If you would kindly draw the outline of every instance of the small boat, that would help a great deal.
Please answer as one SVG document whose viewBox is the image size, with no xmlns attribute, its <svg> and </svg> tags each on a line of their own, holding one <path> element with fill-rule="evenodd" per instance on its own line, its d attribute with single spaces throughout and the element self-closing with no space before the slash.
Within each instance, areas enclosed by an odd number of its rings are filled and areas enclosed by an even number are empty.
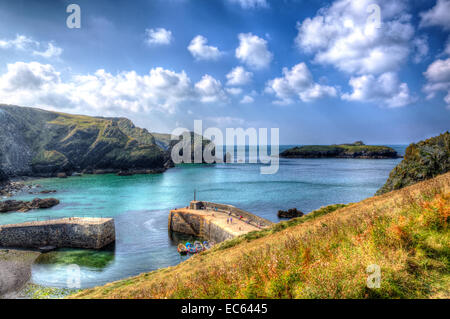
<svg viewBox="0 0 450 319">
<path fill-rule="evenodd" d="M 188 251 L 186 247 L 186 245 L 185 245 L 181 243 L 180 243 L 177 248 L 178 253 L 181 253 L 179 254 L 184 255 L 188 253 Z"/>
<path fill-rule="evenodd" d="M 190 253 L 196 253 L 197 251 L 195 247 L 192 243 L 187 242 L 185 248 L 186 246 L 187 251 Z"/>
<path fill-rule="evenodd" d="M 197 241 L 194 242 L 194 247 L 196 248 L 196 252 L 200 252 L 204 250 L 204 248 L 201 242 Z"/>
</svg>

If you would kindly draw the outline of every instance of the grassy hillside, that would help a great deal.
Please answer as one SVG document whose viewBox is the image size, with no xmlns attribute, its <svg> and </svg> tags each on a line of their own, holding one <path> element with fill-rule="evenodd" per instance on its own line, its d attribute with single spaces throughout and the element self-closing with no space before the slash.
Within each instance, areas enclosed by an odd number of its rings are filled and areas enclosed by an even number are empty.
<svg viewBox="0 0 450 319">
<path fill-rule="evenodd" d="M 450 215 L 450 172 L 427 181 L 343 207 L 335 206 L 324 208 L 300 218 L 274 225 L 271 229 L 253 233 L 225 242 L 211 250 L 197 255 L 178 265 L 80 292 L 72 297 L 77 298 L 450 298 L 450 234 L 448 226 Z M 378 290 L 366 288 L 367 268 L 371 263 L 381 266 L 381 286 Z"/>
<path fill-rule="evenodd" d="M 385 146 L 365 145 L 361 142 L 356 142 L 352 144 L 328 145 L 309 145 L 291 148 L 280 153 L 280 157 L 295 158 L 325 158 L 329 157 L 346 158 L 395 158 L 399 156 L 394 149 Z"/>
<path fill-rule="evenodd" d="M 417 182 L 425 180 L 450 171 L 450 133 L 446 132 L 438 136 L 427 139 L 416 144 L 412 143 L 406 148 L 404 159 L 392 170 L 386 183 L 377 193 L 378 195 L 413 184 Z"/>
<path fill-rule="evenodd" d="M 32 108 L 4 105 L 0 105 L 0 151 L 2 155 L 0 159 L 0 168 L 9 175 L 39 175 L 46 176 L 61 172 L 102 169 L 124 170 L 129 169 L 162 169 L 169 158 L 168 153 L 156 144 L 154 136 L 145 129 L 137 128 L 130 120 L 123 118 L 108 118 L 94 117 L 53 112 Z"/>
</svg>

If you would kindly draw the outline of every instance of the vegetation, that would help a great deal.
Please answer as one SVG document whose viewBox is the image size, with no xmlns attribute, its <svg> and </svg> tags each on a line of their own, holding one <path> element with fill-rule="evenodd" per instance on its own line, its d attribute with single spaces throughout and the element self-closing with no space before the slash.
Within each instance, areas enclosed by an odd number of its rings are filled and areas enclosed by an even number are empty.
<svg viewBox="0 0 450 319">
<path fill-rule="evenodd" d="M 360 140 L 352 144 L 330 145 L 308 145 L 299 147 L 299 146 L 283 151 L 280 155 L 281 157 L 302 158 L 316 158 L 327 157 L 350 158 L 395 158 L 399 156 L 396 151 L 390 147 L 384 146 L 365 145 Z"/>
<path fill-rule="evenodd" d="M 387 181 L 383 187 L 376 193 L 378 195 L 413 184 L 417 182 L 425 180 L 450 171 L 450 133 L 446 132 L 438 136 L 420 142 L 416 144 L 412 144 L 407 147 L 404 158 L 391 172 Z"/>
<path fill-rule="evenodd" d="M 133 170 L 163 169 L 169 159 L 169 155 L 166 150 L 157 145 L 154 136 L 145 129 L 137 128 L 130 120 L 123 118 L 110 118 L 94 117 L 53 112 L 30 108 L 7 105 L 0 105 L 2 125 L 0 129 L 0 168 L 10 175 L 53 175 L 58 172 L 65 172 L 100 169 Z"/>
<path fill-rule="evenodd" d="M 329 206 L 302 217 L 277 224 L 266 230 L 251 233 L 223 243 L 210 251 L 199 254 L 178 265 L 83 291 L 70 297 L 77 298 L 450 298 L 450 236 L 448 224 L 450 220 L 450 172 L 427 181 L 343 207 Z M 374 264 L 381 268 L 381 287 L 370 289 L 366 284 L 368 276 L 367 267 Z"/>
</svg>

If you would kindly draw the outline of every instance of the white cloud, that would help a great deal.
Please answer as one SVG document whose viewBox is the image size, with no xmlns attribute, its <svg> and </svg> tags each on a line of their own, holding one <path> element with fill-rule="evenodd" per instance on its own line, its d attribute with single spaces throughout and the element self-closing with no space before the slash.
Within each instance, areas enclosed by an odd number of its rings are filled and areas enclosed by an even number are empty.
<svg viewBox="0 0 450 319">
<path fill-rule="evenodd" d="M 241 7 L 245 9 L 262 8 L 268 8 L 269 6 L 267 2 L 267 0 L 228 0 L 233 3 L 238 3 Z"/>
<path fill-rule="evenodd" d="M 233 117 L 227 116 L 220 116 L 218 117 L 207 117 L 206 120 L 214 123 L 218 126 L 228 126 L 235 127 L 243 125 L 246 123 L 244 119 L 240 118 Z"/>
<path fill-rule="evenodd" d="M 415 53 L 413 57 L 413 62 L 416 63 L 420 63 L 427 55 L 429 50 L 427 38 L 425 36 L 421 37 L 418 37 L 413 40 L 413 44 Z"/>
<path fill-rule="evenodd" d="M 436 5 L 429 10 L 420 14 L 421 18 L 420 27 L 436 26 L 441 26 L 445 30 L 450 30 L 450 21 L 449 17 L 450 9 L 450 0 L 437 0 Z"/>
<path fill-rule="evenodd" d="M 314 82 L 312 75 L 305 63 L 300 63 L 289 69 L 285 67 L 283 70 L 283 77 L 275 78 L 267 83 L 265 91 L 268 93 L 274 94 L 279 100 L 275 101 L 276 104 L 289 104 L 294 102 L 294 98 L 297 97 L 302 101 L 307 102 L 316 99 L 328 96 L 332 97 L 337 95 L 336 89 L 333 87 L 319 84 Z"/>
<path fill-rule="evenodd" d="M 196 91 L 199 96 L 201 102 L 206 103 L 224 101 L 228 98 L 227 97 L 222 87 L 222 82 L 207 74 L 202 77 L 200 81 L 195 84 Z"/>
<path fill-rule="evenodd" d="M 239 66 L 234 68 L 226 75 L 227 81 L 227 85 L 234 85 L 238 86 L 247 84 L 252 80 L 253 74 L 252 72 L 249 72 L 245 70 L 242 66 Z"/>
<path fill-rule="evenodd" d="M 146 29 L 145 31 L 146 35 L 146 43 L 150 45 L 167 45 L 171 43 L 173 38 L 172 33 L 170 30 L 166 30 L 165 28 L 158 28 L 152 29 L 154 28 L 150 29 Z"/>
<path fill-rule="evenodd" d="M 197 36 L 193 38 L 188 47 L 188 49 L 195 59 L 200 60 L 217 60 L 222 54 L 217 47 L 207 45 L 208 41 L 206 38 L 200 35 L 197 35 Z"/>
<path fill-rule="evenodd" d="M 273 59 L 273 55 L 268 49 L 266 40 L 250 33 L 242 33 L 238 35 L 240 43 L 238 48 L 236 49 L 235 54 L 237 58 L 250 67 L 256 69 L 262 69 L 267 67 Z"/>
<path fill-rule="evenodd" d="M 51 109 L 74 110 L 90 114 L 106 113 L 121 110 L 136 112 L 159 110 L 166 112 L 173 112 L 175 108 L 180 102 L 195 99 L 196 97 L 190 81 L 184 71 L 179 73 L 161 68 L 151 69 L 149 73 L 141 76 L 134 71 L 123 72 L 114 75 L 103 70 L 97 70 L 94 74 L 73 76 L 69 81 L 63 82 L 59 73 L 50 64 L 16 62 L 7 66 L 7 72 L 0 76 L 0 101 L 4 103 L 43 107 Z"/>
<path fill-rule="evenodd" d="M 435 61 L 428 67 L 426 72 L 424 72 L 424 76 L 428 81 L 423 89 L 427 94 L 428 99 L 434 98 L 437 93 L 441 91 L 446 93 L 444 100 L 447 105 L 447 108 L 450 108 L 450 58 L 444 59 L 446 60 L 439 59 Z"/>
<path fill-rule="evenodd" d="M 47 43 L 47 49 L 43 51 L 38 51 L 42 45 L 39 41 L 36 41 L 31 38 L 24 35 L 16 35 L 16 38 L 12 39 L 6 39 L 0 40 L 0 49 L 14 49 L 24 51 L 33 55 L 38 56 L 49 59 L 52 58 L 59 58 L 63 51 L 63 49 L 55 45 L 54 43 L 50 42 Z"/>
<path fill-rule="evenodd" d="M 42 51 L 33 51 L 33 55 L 37 55 L 48 59 L 53 58 L 57 58 L 62 54 L 63 50 L 62 48 L 56 46 L 51 43 L 48 43 L 48 47 L 47 50 L 40 52 Z"/>
<path fill-rule="evenodd" d="M 400 83 L 396 74 L 392 72 L 387 72 L 377 77 L 373 75 L 365 75 L 358 77 L 352 77 L 349 82 L 353 89 L 352 93 L 347 93 L 342 95 L 342 99 L 352 101 L 371 102 L 376 103 L 380 106 L 395 107 L 399 107 L 404 106 L 414 101 L 414 100 L 410 95 L 408 85 L 405 83 Z"/>
<path fill-rule="evenodd" d="M 30 46 L 35 44 L 36 46 L 37 42 L 26 36 L 22 35 L 16 35 L 16 39 L 4 39 L 0 40 L 0 48 L 4 49 L 8 49 L 12 48 L 20 50 L 24 50 Z"/>
<path fill-rule="evenodd" d="M 373 4 L 372 0 L 353 1 L 349 0 L 337 0 L 331 6 L 320 9 L 315 17 L 306 19 L 301 23 L 297 24 L 298 34 L 295 40 L 297 46 L 301 49 L 314 54 L 314 62 L 332 65 L 344 72 L 360 74 L 380 74 L 398 69 L 405 61 L 410 52 L 411 40 L 414 35 L 414 28 L 410 21 L 412 17 L 406 13 L 406 8 L 403 1 L 394 1 L 382 0 L 378 1 L 381 11 L 381 28 L 377 26 L 376 20 L 371 19 L 371 12 L 367 12 L 369 5 Z"/>
<path fill-rule="evenodd" d="M 242 88 L 239 88 L 234 87 L 230 88 L 226 88 L 225 90 L 230 94 L 234 95 L 238 95 L 242 93 L 243 92 Z"/>
<path fill-rule="evenodd" d="M 240 103 L 243 104 L 249 104 L 254 102 L 254 98 L 248 95 L 246 95 L 241 99 Z"/>
</svg>

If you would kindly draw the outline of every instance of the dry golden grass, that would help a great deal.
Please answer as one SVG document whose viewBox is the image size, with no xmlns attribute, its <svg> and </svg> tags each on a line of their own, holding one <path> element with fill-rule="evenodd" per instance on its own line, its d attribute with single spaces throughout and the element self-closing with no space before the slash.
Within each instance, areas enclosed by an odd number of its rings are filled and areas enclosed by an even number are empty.
<svg viewBox="0 0 450 319">
<path fill-rule="evenodd" d="M 255 239 L 235 240 L 233 246 L 226 242 L 211 251 L 197 255 L 178 265 L 80 292 L 71 298 L 450 298 L 450 236 L 448 227 L 450 204 L 450 172 L 430 180 L 396 191 L 370 198 L 277 232 L 267 231 Z M 377 289 L 368 289 L 366 283 L 368 275 L 365 268 L 373 263 L 381 267 L 381 287 Z"/>
</svg>

